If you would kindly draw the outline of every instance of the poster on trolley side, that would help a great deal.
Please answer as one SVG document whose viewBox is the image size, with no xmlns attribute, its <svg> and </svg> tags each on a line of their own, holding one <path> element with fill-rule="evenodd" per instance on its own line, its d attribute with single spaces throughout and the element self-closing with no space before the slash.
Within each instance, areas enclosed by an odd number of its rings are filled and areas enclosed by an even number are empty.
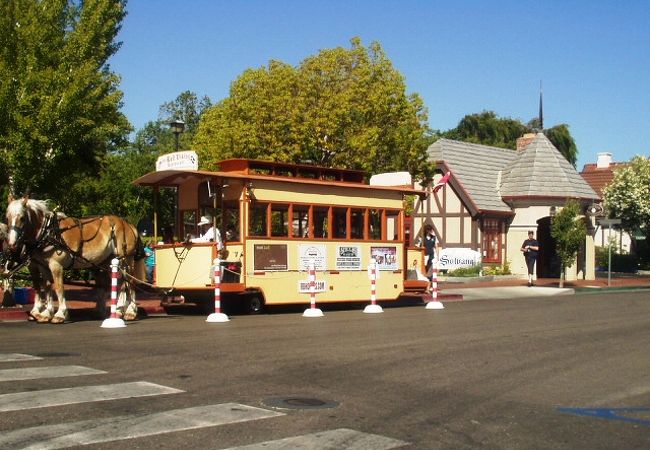
<svg viewBox="0 0 650 450">
<path fill-rule="evenodd" d="M 377 265 L 378 270 L 398 270 L 397 251 L 397 247 L 393 246 L 383 246 L 381 247 L 371 247 L 371 258 L 375 258 Z"/>
<path fill-rule="evenodd" d="M 343 246 L 337 246 L 336 263 L 336 270 L 346 271 L 347 270 L 361 270 L 361 247 L 354 245 L 347 245 Z"/>
</svg>

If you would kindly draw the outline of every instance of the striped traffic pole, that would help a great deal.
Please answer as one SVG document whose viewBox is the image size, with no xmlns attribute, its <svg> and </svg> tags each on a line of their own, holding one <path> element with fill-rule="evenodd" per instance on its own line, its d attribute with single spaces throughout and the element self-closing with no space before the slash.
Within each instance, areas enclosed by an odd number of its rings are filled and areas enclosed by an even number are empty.
<svg viewBox="0 0 650 450">
<path fill-rule="evenodd" d="M 309 273 L 309 284 L 310 304 L 310 308 L 306 309 L 303 314 L 303 317 L 322 317 L 323 315 L 322 311 L 316 307 L 316 277 L 315 262 L 312 258 L 309 263 L 308 269 Z"/>
<path fill-rule="evenodd" d="M 371 261 L 369 269 L 369 273 L 371 288 L 371 304 L 366 306 L 363 311 L 365 313 L 382 313 L 383 311 L 382 307 L 376 303 L 376 293 L 377 271 L 377 263 L 375 258 L 373 257 Z"/>
<path fill-rule="evenodd" d="M 103 328 L 121 328 L 126 327 L 125 321 L 117 316 L 117 296 L 118 272 L 119 260 L 115 258 L 111 260 L 111 310 L 110 317 L 104 320 L 101 326 Z"/>
<path fill-rule="evenodd" d="M 438 275 L 437 261 L 432 264 L 431 287 L 431 294 L 432 300 L 427 303 L 426 309 L 444 309 L 444 305 L 438 300 L 438 290 L 437 273 Z"/>
<path fill-rule="evenodd" d="M 229 320 L 228 316 L 221 312 L 221 281 L 222 277 L 221 270 L 221 262 L 219 258 L 215 258 L 213 262 L 214 278 L 214 312 L 207 317 L 206 321 L 211 323 L 222 322 L 228 322 Z"/>
</svg>

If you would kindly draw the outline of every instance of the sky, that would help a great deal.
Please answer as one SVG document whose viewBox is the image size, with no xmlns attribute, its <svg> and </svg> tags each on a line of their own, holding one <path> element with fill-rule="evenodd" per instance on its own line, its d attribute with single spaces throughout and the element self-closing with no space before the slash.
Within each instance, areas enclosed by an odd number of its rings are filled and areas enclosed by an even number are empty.
<svg viewBox="0 0 650 450">
<path fill-rule="evenodd" d="M 324 49 L 339 47 L 350 48 L 350 38 L 360 37 L 365 46 L 377 40 L 395 67 L 404 77 L 408 93 L 419 93 L 428 109 L 429 127 L 439 130 L 453 129 L 465 115 L 493 110 L 499 117 L 518 119 L 525 123 L 538 116 L 540 89 L 542 85 L 545 128 L 567 123 L 579 149 L 577 169 L 596 161 L 598 152 L 610 152 L 615 162 L 629 161 L 635 155 L 650 156 L 650 2 L 646 0 L 535 0 L 490 1 L 384 0 L 130 0 L 118 39 L 123 45 L 110 62 L 110 69 L 122 77 L 123 111 L 136 130 L 157 119 L 160 106 L 187 90 L 210 98 L 214 103 L 228 96 L 230 83 L 248 68 L 260 68 L 273 59 L 294 65 Z"/>
</svg>

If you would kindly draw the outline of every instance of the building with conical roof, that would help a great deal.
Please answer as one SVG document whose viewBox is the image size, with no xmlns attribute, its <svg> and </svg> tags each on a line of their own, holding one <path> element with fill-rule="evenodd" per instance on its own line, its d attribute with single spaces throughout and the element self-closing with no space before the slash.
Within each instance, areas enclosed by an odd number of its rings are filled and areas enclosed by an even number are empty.
<svg viewBox="0 0 650 450">
<path fill-rule="evenodd" d="M 425 223 L 432 223 L 441 247 L 471 249 L 480 252 L 483 265 L 502 265 L 508 262 L 514 274 L 526 275 L 525 261 L 519 250 L 529 230 L 533 230 L 540 244 L 537 272 L 537 277 L 559 277 L 559 262 L 550 232 L 551 216 L 571 199 L 576 199 L 587 212 L 589 207 L 600 200 L 597 194 L 547 138 L 542 132 L 535 134 L 527 134 L 518 140 L 518 150 L 513 150 L 444 139 L 437 140 L 426 150 L 439 175 L 434 176 L 433 185 L 437 183 L 443 173 L 451 172 L 451 176 L 442 189 L 431 193 L 427 200 L 417 204 L 414 213 L 414 236 Z M 578 261 L 567 274 L 567 279 L 583 278 L 592 280 L 595 276 L 593 236 L 589 232 L 584 247 L 578 256 Z"/>
</svg>

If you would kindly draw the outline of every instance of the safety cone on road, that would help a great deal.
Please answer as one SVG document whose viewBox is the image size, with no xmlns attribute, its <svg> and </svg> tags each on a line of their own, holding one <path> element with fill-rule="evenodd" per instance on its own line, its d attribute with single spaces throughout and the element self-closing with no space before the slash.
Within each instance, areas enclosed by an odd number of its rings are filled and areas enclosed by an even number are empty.
<svg viewBox="0 0 650 450">
<path fill-rule="evenodd" d="M 377 268 L 377 263 L 375 258 L 373 257 L 370 264 L 369 270 L 371 289 L 371 304 L 366 306 L 363 311 L 365 313 L 369 313 L 374 314 L 384 312 L 381 306 L 377 304 L 376 297 Z"/>
<path fill-rule="evenodd" d="M 437 273 L 438 271 L 436 262 L 434 263 L 432 268 L 431 289 L 431 294 L 432 300 L 427 303 L 425 308 L 428 309 L 437 310 L 444 309 L 444 305 L 438 299 L 438 292 Z"/>
<path fill-rule="evenodd" d="M 206 320 L 207 322 L 216 323 L 228 322 L 229 320 L 228 316 L 221 312 L 221 299 L 220 295 L 221 281 L 222 276 L 221 271 L 221 262 L 219 258 L 215 258 L 213 262 L 214 266 L 214 286 L 215 284 L 214 293 L 214 304 L 215 312 L 209 315 Z"/>
<path fill-rule="evenodd" d="M 127 326 L 123 319 L 117 317 L 117 288 L 118 270 L 119 260 L 115 258 L 111 260 L 111 310 L 110 317 L 103 321 L 101 327 L 104 328 L 122 328 Z"/>
<path fill-rule="evenodd" d="M 324 315 L 322 311 L 316 307 L 316 278 L 315 261 L 311 260 L 308 267 L 309 273 L 309 284 L 310 304 L 310 308 L 306 309 L 303 314 L 303 317 L 323 317 Z"/>
</svg>

